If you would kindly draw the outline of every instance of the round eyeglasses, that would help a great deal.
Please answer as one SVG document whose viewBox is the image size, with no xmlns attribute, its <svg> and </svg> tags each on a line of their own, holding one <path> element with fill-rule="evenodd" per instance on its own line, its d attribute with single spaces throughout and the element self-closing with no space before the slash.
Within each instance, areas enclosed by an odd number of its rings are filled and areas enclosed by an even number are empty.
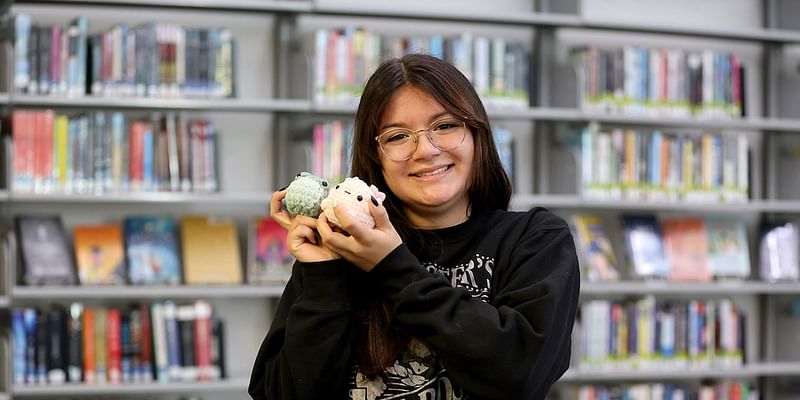
<svg viewBox="0 0 800 400">
<path fill-rule="evenodd" d="M 465 139 L 466 125 L 464 121 L 454 118 L 447 118 L 435 121 L 427 129 L 414 130 L 403 128 L 391 128 L 374 137 L 378 143 L 381 150 L 388 158 L 394 161 L 405 161 L 411 158 L 418 146 L 420 134 L 425 133 L 432 145 L 442 151 L 452 150 L 459 146 Z"/>
</svg>

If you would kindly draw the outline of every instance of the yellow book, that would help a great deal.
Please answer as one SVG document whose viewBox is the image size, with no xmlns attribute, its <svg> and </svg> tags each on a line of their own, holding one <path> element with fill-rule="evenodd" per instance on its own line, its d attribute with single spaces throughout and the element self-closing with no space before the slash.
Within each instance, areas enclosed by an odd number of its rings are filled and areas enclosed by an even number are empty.
<svg viewBox="0 0 800 400">
<path fill-rule="evenodd" d="M 53 165 L 54 167 L 54 179 L 55 177 L 57 187 L 62 188 L 66 186 L 67 168 L 68 131 L 68 117 L 65 115 L 56 115 L 54 122 L 54 139 L 55 143 L 53 148 L 55 152 Z"/>
<path fill-rule="evenodd" d="M 230 218 L 222 217 L 190 216 L 182 219 L 181 224 L 181 235 L 184 266 L 184 275 L 186 284 L 242 284 L 242 272 L 240 250 L 234 221 Z"/>
</svg>

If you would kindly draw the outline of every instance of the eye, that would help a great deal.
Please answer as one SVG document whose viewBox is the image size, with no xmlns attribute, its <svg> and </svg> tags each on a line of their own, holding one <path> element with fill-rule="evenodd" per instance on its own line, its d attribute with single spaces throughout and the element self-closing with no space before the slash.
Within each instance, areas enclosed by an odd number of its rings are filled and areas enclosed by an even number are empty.
<svg viewBox="0 0 800 400">
<path fill-rule="evenodd" d="M 325 181 L 322 181 L 322 186 L 327 187 L 328 185 L 329 184 Z"/>
<path fill-rule="evenodd" d="M 410 137 L 410 133 L 408 131 L 401 130 L 397 131 L 392 131 L 385 134 L 383 142 L 386 143 L 401 142 L 406 140 Z"/>
<path fill-rule="evenodd" d="M 339 185 L 336 185 L 335 188 L 337 191 L 339 189 Z"/>
<path fill-rule="evenodd" d="M 357 198 L 358 201 L 362 201 L 363 200 L 363 196 L 362 195 L 358 195 Z"/>
<path fill-rule="evenodd" d="M 446 120 L 448 121 L 443 121 L 435 123 L 435 125 L 433 129 L 433 131 L 442 131 L 454 129 L 459 127 L 462 125 L 458 122 L 453 120 Z"/>
<path fill-rule="evenodd" d="M 301 177 L 301 174 L 299 173 L 296 175 L 296 179 L 297 178 Z"/>
</svg>

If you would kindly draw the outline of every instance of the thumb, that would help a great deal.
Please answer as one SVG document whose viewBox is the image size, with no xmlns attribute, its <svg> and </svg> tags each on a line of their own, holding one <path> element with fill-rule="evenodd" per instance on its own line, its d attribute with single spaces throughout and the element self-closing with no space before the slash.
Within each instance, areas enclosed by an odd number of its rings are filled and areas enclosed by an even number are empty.
<svg viewBox="0 0 800 400">
<path fill-rule="evenodd" d="M 375 229 L 383 230 L 385 228 L 389 227 L 393 227 L 389 219 L 388 214 L 385 208 L 373 195 L 370 200 L 370 211 L 375 221 Z"/>
</svg>

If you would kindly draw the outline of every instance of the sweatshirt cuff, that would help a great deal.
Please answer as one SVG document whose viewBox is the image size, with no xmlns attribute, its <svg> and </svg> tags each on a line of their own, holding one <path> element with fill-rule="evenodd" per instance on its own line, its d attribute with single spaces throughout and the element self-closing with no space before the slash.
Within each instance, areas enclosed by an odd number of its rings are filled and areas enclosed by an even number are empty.
<svg viewBox="0 0 800 400">
<path fill-rule="evenodd" d="M 417 258 L 404 243 L 391 252 L 372 269 L 371 273 L 382 286 L 386 295 L 393 302 L 397 300 L 401 292 L 409 285 L 415 282 L 428 278 L 432 278 L 432 276 L 421 264 Z"/>
<path fill-rule="evenodd" d="M 347 265 L 340 260 L 328 260 L 330 261 L 315 262 L 311 263 L 299 262 L 302 269 L 303 283 L 303 300 L 307 302 L 322 303 L 332 305 L 336 304 L 345 305 L 349 305 L 350 301 L 347 294 L 348 270 Z"/>
</svg>

